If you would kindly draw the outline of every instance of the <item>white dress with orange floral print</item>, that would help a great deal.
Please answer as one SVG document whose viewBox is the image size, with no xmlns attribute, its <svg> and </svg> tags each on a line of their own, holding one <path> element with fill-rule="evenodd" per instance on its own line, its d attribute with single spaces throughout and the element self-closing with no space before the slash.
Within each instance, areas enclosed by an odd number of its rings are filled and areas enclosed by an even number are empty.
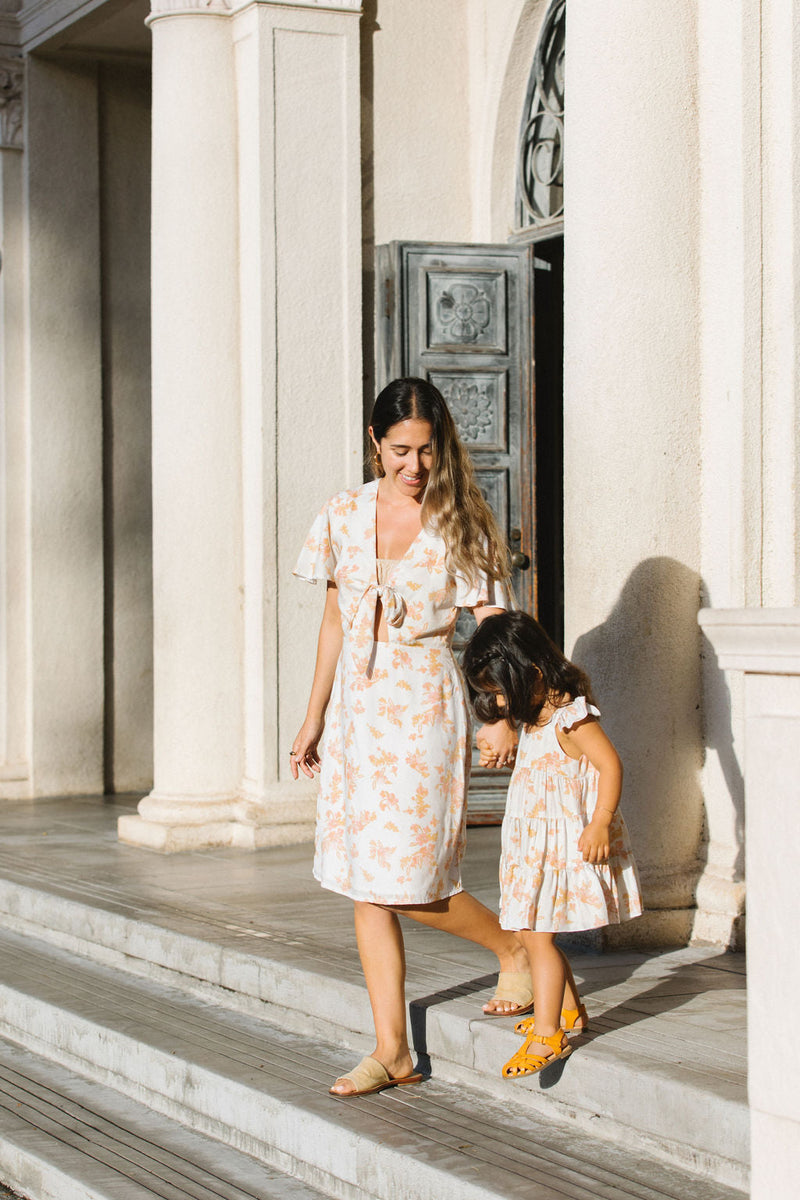
<svg viewBox="0 0 800 1200">
<path fill-rule="evenodd" d="M 567 730 L 590 714 L 599 716 L 599 710 L 580 696 L 557 710 L 545 725 L 522 730 L 503 821 L 500 870 L 501 898 L 500 922 L 503 929 L 548 932 L 589 930 L 633 918 L 642 913 L 639 883 L 626 826 L 620 812 L 615 813 L 610 824 L 610 857 L 607 865 L 585 863 L 577 843 L 585 826 L 590 822 L 597 801 L 599 773 L 585 757 L 573 759 L 563 751 L 557 737 L 556 728 Z"/>
<path fill-rule="evenodd" d="M 391 904 L 423 904 L 460 892 L 470 748 L 470 723 L 461 676 L 450 647 L 459 608 L 487 604 L 505 609 L 512 604 L 503 586 L 483 580 L 474 585 L 446 570 L 443 539 L 423 528 L 403 558 L 390 565 L 385 582 L 378 582 L 376 551 L 376 482 L 333 496 L 316 519 L 293 572 L 304 579 L 336 582 L 344 637 L 320 746 L 321 769 L 317 816 L 314 876 L 324 887 L 357 900 Z M 374 641 L 376 602 L 380 598 L 388 626 L 388 642 Z"/>
</svg>

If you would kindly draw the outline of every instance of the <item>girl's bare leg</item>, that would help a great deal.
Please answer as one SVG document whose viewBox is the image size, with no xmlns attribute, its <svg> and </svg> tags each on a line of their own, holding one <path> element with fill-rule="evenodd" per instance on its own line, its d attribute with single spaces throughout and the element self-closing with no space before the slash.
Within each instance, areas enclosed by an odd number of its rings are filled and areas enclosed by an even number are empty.
<svg viewBox="0 0 800 1200">
<path fill-rule="evenodd" d="M 560 948 L 556 947 L 563 961 L 565 976 L 565 984 L 562 1004 L 562 1008 L 574 1011 L 578 1009 L 580 1002 L 579 994 L 568 958 Z M 580 1028 L 576 1025 L 576 1030 Z"/>
<path fill-rule="evenodd" d="M 538 1035 L 553 1036 L 560 1028 L 561 1011 L 566 993 L 567 980 L 564 955 L 555 944 L 555 933 L 537 933 L 526 929 L 518 934 L 528 954 L 533 985 L 535 1016 L 535 1030 Z"/>
<path fill-rule="evenodd" d="M 373 1055 L 386 1069 L 391 1076 L 398 1077 L 411 1073 L 413 1066 L 407 1038 L 405 994 L 405 958 L 402 934 L 397 916 L 385 907 L 365 902 L 355 902 L 355 926 L 357 942 L 373 1015 L 376 1037 L 376 1047 Z M 348 1094 L 356 1089 L 349 1080 L 337 1080 L 332 1089 L 339 1094 Z"/>
<path fill-rule="evenodd" d="M 463 891 L 444 900 L 421 906 L 404 906 L 395 910 L 421 923 L 439 929 L 484 946 L 497 956 L 502 971 L 518 972 L 526 970 L 527 956 L 516 934 L 501 929 L 496 914 L 468 893 Z M 508 1002 L 492 1002 L 485 1006 L 485 1011 L 495 1011 L 513 1015 L 516 1006 Z"/>
</svg>

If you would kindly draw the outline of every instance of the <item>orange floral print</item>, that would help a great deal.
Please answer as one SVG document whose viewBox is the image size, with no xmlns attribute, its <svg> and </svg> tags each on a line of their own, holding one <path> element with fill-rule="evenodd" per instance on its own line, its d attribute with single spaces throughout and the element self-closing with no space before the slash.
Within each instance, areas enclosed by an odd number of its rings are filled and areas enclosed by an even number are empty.
<svg viewBox="0 0 800 1200">
<path fill-rule="evenodd" d="M 375 555 L 377 482 L 333 496 L 315 521 L 294 569 L 298 577 L 335 583 L 344 638 L 320 747 L 321 768 L 314 873 L 324 887 L 363 901 L 420 905 L 460 892 L 468 773 L 469 719 L 461 678 L 450 648 L 458 609 L 488 602 L 500 608 L 513 607 L 513 598 L 499 585 L 481 578 L 470 581 L 447 572 L 446 547 L 438 535 L 423 529 L 402 559 L 395 563 L 382 585 L 381 601 L 397 622 L 388 626 L 388 642 L 373 642 L 378 585 Z"/>
<path fill-rule="evenodd" d="M 573 760 L 562 750 L 556 734 L 557 727 L 567 728 L 591 714 L 600 716 L 597 709 L 580 696 L 555 712 L 548 725 L 522 730 L 503 823 L 500 867 L 502 928 L 511 930 L 530 929 L 544 932 L 577 931 L 601 927 L 639 916 L 642 910 L 638 876 L 624 820 L 618 811 L 612 820 L 610 835 L 611 856 L 607 864 L 585 863 L 577 842 L 597 803 L 598 772 L 585 757 Z"/>
</svg>

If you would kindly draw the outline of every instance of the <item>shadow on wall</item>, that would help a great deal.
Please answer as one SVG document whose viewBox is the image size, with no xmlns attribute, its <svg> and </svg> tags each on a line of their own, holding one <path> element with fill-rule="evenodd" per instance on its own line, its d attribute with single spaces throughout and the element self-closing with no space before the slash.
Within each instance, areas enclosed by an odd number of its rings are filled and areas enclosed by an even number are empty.
<svg viewBox="0 0 800 1200">
<path fill-rule="evenodd" d="M 633 570 L 607 620 L 577 639 L 571 655 L 589 674 L 607 732 L 619 750 L 625 766 L 623 806 L 642 876 L 646 907 L 650 910 L 671 910 L 674 918 L 663 927 L 666 938 L 689 939 L 697 882 L 705 863 L 708 833 L 700 781 L 704 742 L 701 633 L 696 619 L 704 591 L 700 576 L 676 560 L 662 557 L 645 560 Z M 731 794 L 737 796 L 730 717 L 730 700 L 721 672 L 709 705 L 714 714 L 712 742 L 731 773 Z"/>
</svg>

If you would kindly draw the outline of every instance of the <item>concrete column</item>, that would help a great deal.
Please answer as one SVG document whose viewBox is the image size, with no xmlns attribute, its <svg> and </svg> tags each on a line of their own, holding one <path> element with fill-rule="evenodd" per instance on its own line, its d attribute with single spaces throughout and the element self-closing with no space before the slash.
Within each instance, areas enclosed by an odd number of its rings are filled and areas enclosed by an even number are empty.
<svg viewBox="0 0 800 1200">
<path fill-rule="evenodd" d="M 102 793 L 104 701 L 103 644 L 103 535 L 99 197 L 96 70 L 90 66 L 61 64 L 31 57 L 26 64 L 25 198 L 27 215 L 25 305 L 27 385 L 24 401 L 28 464 L 26 568 L 28 619 L 27 696 L 17 698 L 29 711 L 30 792 L 35 795 Z"/>
<path fill-rule="evenodd" d="M 121 839 L 168 851 L 228 841 L 242 770 L 242 657 L 241 420 L 239 390 L 239 331 L 236 112 L 230 21 L 223 1 L 176 6 L 156 0 L 151 17 L 153 38 L 152 209 L 152 370 L 154 637 L 154 791 L 139 804 L 139 816 L 120 820 Z"/>
<path fill-rule="evenodd" d="M 703 610 L 699 620 L 725 671 L 744 674 L 745 717 L 746 869 L 748 884 L 748 1084 L 751 1113 L 751 1200 L 794 1200 L 800 1168 L 800 1099 L 796 1085 L 800 1064 L 800 1046 L 796 1038 L 784 1038 L 776 1053 L 775 1005 L 800 990 L 800 958 L 795 947 L 800 911 L 796 847 L 800 841 L 800 784 L 797 771 L 797 746 L 800 739 L 800 608 L 784 609 Z"/>
<path fill-rule="evenodd" d="M 27 435 L 24 370 L 23 150 L 23 65 L 21 59 L 0 59 L 0 276 L 0 797 L 29 795 L 32 784 L 29 755 L 27 621 Z"/>
<path fill-rule="evenodd" d="M 763 464 L 763 518 L 762 603 L 766 606 L 800 605 L 800 81 L 800 22 L 794 0 L 762 0 L 761 7 L 761 194 L 763 330 L 763 406 L 760 446 Z"/>
<path fill-rule="evenodd" d="M 566 46 L 567 93 L 564 446 L 566 651 L 589 670 L 608 731 L 625 761 L 624 809 L 642 871 L 647 915 L 618 931 L 618 936 L 656 944 L 687 941 L 691 933 L 703 818 L 700 776 L 702 757 L 700 642 L 696 619 L 701 593 L 697 466 L 700 448 L 698 258 L 697 6 L 690 0 L 659 6 L 632 0 L 576 0 L 570 4 Z"/>
<path fill-rule="evenodd" d="M 244 560 L 244 749 L 242 795 L 232 836 L 237 845 L 275 844 L 312 836 L 316 788 L 290 781 L 287 754 L 303 715 L 312 674 L 322 590 L 292 579 L 291 570 L 314 513 L 329 494 L 362 480 L 360 95 L 359 90 L 359 2 L 342 0 L 320 10 L 310 3 L 247 3 L 233 18 L 238 105 L 241 341 L 243 528 Z"/>
<path fill-rule="evenodd" d="M 700 198 L 702 231 L 700 260 L 702 419 L 701 450 L 702 485 L 700 514 L 703 603 L 722 607 L 761 603 L 762 526 L 760 425 L 761 415 L 762 265 L 760 151 L 760 6 L 752 0 L 703 0 L 699 7 Z M 706 836 L 701 852 L 703 867 L 696 893 L 698 910 L 692 934 L 696 940 L 737 946 L 744 935 L 743 695 L 741 678 L 723 673 L 709 644 L 704 642 L 702 655 L 705 756 L 702 775 Z"/>
</svg>

